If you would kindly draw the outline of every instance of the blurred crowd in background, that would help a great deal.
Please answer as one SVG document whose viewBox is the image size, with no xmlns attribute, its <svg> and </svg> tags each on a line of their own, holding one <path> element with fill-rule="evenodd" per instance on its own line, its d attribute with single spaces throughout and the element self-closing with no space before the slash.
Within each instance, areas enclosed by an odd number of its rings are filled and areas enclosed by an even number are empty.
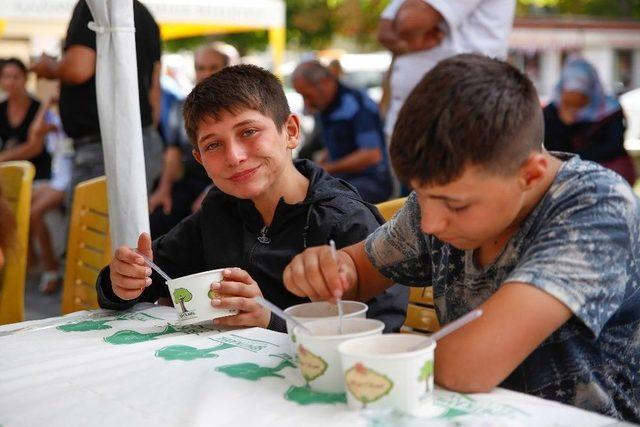
<svg viewBox="0 0 640 427">
<path fill-rule="evenodd" d="M 415 83 L 440 60 L 460 52 L 477 52 L 506 59 L 525 71 L 536 85 L 545 111 L 547 149 L 572 152 L 618 171 L 632 186 L 637 178 L 632 154 L 640 152 L 640 27 L 638 21 L 612 20 L 561 20 L 546 15 L 535 19 L 515 15 L 520 4 L 510 0 L 485 0 L 478 2 L 462 2 L 445 14 L 414 0 L 389 1 L 376 22 L 375 38 L 380 44 L 368 47 L 368 52 L 356 52 L 358 44 L 340 39 L 322 50 L 298 49 L 287 52 L 285 62 L 278 68 L 292 112 L 302 116 L 303 142 L 293 155 L 313 160 L 330 173 L 354 185 L 366 201 L 377 203 L 409 192 L 396 182 L 388 158 L 388 144 L 396 115 Z M 88 11 L 82 0 L 76 5 L 67 35 L 58 56 L 6 57 L 0 62 L 0 161 L 29 160 L 36 166 L 31 218 L 31 265 L 42 293 L 53 294 L 60 289 L 65 232 L 52 224 L 65 224 L 72 190 L 79 181 L 104 174 L 95 102 L 95 64 L 95 41 L 86 26 Z M 272 65 L 264 53 L 235 48 L 224 34 L 202 37 L 176 50 L 176 44 L 161 44 L 157 25 L 142 3 L 136 2 L 136 21 L 145 18 L 147 23 L 136 22 L 141 109 L 149 185 L 149 206 L 152 236 L 158 238 L 198 208 L 211 183 L 203 168 L 194 160 L 182 117 L 182 103 L 195 84 L 226 66 L 251 62 L 269 69 Z M 424 17 L 420 28 L 411 20 L 417 16 Z"/>
</svg>

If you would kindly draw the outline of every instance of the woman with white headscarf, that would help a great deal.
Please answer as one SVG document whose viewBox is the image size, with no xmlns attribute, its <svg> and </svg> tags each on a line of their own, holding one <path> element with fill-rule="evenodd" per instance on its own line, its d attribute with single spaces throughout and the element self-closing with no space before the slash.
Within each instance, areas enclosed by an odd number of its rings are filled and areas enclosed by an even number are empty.
<svg viewBox="0 0 640 427">
<path fill-rule="evenodd" d="M 545 126 L 545 146 L 548 150 L 569 152 L 578 154 L 582 159 L 594 161 L 619 173 L 632 185 L 636 178 L 633 163 L 624 147 L 625 118 L 620 104 L 614 97 L 606 95 L 595 68 L 583 58 L 574 57 L 569 59 L 565 64 L 552 101 L 544 110 Z"/>
</svg>

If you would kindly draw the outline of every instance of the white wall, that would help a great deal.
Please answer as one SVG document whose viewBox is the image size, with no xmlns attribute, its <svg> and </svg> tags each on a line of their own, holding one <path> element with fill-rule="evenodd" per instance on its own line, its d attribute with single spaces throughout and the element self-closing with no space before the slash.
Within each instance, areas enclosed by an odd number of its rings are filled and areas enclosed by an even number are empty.
<svg viewBox="0 0 640 427">
<path fill-rule="evenodd" d="M 582 52 L 583 57 L 592 63 L 598 72 L 599 76 L 604 88 L 605 92 L 611 94 L 613 90 L 612 83 L 614 78 L 613 74 L 614 70 L 614 50 L 609 47 L 593 47 L 591 48 L 585 48 Z"/>
<path fill-rule="evenodd" d="M 559 50 L 548 50 L 541 53 L 541 62 L 540 66 L 541 74 L 541 79 L 539 91 L 539 94 L 543 101 L 547 101 L 552 97 L 555 86 L 560 77 L 561 67 L 561 55 Z"/>
</svg>

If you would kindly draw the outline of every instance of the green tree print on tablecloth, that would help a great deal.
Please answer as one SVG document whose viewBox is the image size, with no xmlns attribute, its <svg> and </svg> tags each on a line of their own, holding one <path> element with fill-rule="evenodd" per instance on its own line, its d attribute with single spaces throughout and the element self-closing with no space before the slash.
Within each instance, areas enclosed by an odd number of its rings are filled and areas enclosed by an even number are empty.
<svg viewBox="0 0 640 427">
<path fill-rule="evenodd" d="M 285 399 L 295 402 L 301 405 L 318 404 L 329 404 L 346 403 L 346 393 L 328 393 L 316 392 L 305 386 L 303 387 L 291 386 L 285 394 Z"/>
<path fill-rule="evenodd" d="M 106 323 L 117 321 L 136 320 L 138 321 L 163 320 L 142 312 L 125 313 L 127 312 L 113 316 L 109 316 L 99 320 L 90 319 L 91 315 L 89 315 L 89 319 L 77 322 L 73 322 L 58 326 L 55 328 L 64 332 L 85 332 L 97 330 L 111 329 L 113 327 Z"/>
<path fill-rule="evenodd" d="M 170 361 L 175 360 L 190 361 L 198 359 L 211 358 L 215 358 L 219 357 L 215 352 L 236 347 L 230 344 L 224 343 L 214 347 L 202 349 L 198 349 L 194 347 L 183 345 L 174 345 L 165 347 L 155 352 L 155 356 Z"/>
<path fill-rule="evenodd" d="M 154 340 L 159 336 L 171 334 L 179 332 L 172 326 L 168 324 L 163 331 L 152 333 L 142 333 L 130 330 L 122 330 L 115 333 L 110 336 L 104 338 L 105 342 L 116 345 L 132 344 Z"/>
<path fill-rule="evenodd" d="M 274 377 L 283 378 L 285 377 L 277 373 L 287 367 L 295 368 L 296 366 L 293 362 L 288 354 L 283 354 L 279 355 L 269 355 L 271 356 L 281 358 L 282 360 L 276 367 L 265 367 L 251 362 L 221 366 L 216 368 L 216 371 L 223 373 L 231 377 L 244 379 L 252 381 L 256 381 L 262 378 L 269 377 Z"/>
<path fill-rule="evenodd" d="M 113 326 L 106 324 L 113 320 L 86 320 L 84 321 L 59 326 L 55 328 L 64 332 L 84 332 L 98 330 L 109 329 Z"/>
</svg>

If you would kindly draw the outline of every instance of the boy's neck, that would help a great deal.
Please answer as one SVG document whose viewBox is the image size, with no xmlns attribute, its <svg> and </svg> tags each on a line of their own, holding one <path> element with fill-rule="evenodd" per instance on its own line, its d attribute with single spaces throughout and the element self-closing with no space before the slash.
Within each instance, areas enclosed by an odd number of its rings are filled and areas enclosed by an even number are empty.
<svg viewBox="0 0 640 427">
<path fill-rule="evenodd" d="M 303 201 L 306 197 L 309 185 L 309 181 L 294 165 L 292 161 L 275 182 L 271 190 L 265 194 L 253 200 L 254 205 L 259 212 L 265 225 L 269 226 L 273 219 L 278 204 L 281 197 L 289 204 L 294 204 Z"/>
<path fill-rule="evenodd" d="M 551 186 L 563 162 L 547 152 L 544 152 L 548 159 L 548 167 L 544 175 L 537 185 L 526 194 L 522 207 L 512 224 L 499 235 L 483 244 L 474 251 L 474 262 L 482 268 L 495 261 L 495 260 L 509 241 L 518 230 L 521 225 L 536 207 L 545 195 Z"/>
</svg>

